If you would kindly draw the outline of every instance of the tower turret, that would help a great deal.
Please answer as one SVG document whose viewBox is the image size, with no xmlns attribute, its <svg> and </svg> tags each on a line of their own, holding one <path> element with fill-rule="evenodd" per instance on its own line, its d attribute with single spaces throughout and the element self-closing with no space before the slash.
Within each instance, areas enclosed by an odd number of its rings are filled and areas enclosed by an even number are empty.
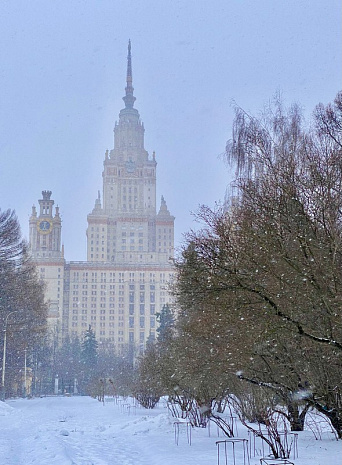
<svg viewBox="0 0 342 465">
<path fill-rule="evenodd" d="M 39 271 L 40 278 L 46 283 L 45 300 L 48 307 L 48 325 L 53 333 L 58 332 L 61 325 L 63 298 L 64 276 L 64 250 L 61 245 L 61 237 L 62 223 L 58 205 L 53 212 L 54 201 L 51 197 L 52 191 L 46 190 L 42 192 L 42 198 L 38 200 L 40 206 L 38 215 L 35 206 L 32 207 L 32 212 L 29 223 L 29 244 L 33 260 Z"/>
<path fill-rule="evenodd" d="M 39 216 L 34 205 L 32 208 L 32 213 L 30 219 L 30 234 L 29 241 L 32 254 L 35 260 L 42 260 L 61 259 L 61 219 L 59 213 L 59 207 L 55 207 L 55 216 L 53 210 L 54 201 L 51 197 L 52 191 L 43 190 L 42 193 L 42 199 L 38 199 L 39 205 Z"/>
<path fill-rule="evenodd" d="M 44 190 L 46 191 L 42 191 L 42 196 L 43 198 L 38 201 L 40 206 L 40 216 L 45 216 L 51 218 L 52 218 L 52 208 L 54 204 L 54 202 L 51 198 L 51 196 L 52 192 L 50 191 Z"/>
</svg>

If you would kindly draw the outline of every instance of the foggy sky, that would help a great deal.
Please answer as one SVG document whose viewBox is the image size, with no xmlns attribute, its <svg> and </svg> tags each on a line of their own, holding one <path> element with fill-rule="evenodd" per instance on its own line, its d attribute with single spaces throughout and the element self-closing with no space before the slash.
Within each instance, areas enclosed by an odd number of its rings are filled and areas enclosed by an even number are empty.
<svg viewBox="0 0 342 465">
<path fill-rule="evenodd" d="M 128 38 L 132 40 L 133 80 L 135 103 L 145 127 L 145 147 L 150 154 L 155 150 L 157 162 L 157 198 L 164 196 L 171 214 L 176 216 L 176 246 L 181 243 L 183 233 L 196 226 L 191 215 L 201 203 L 212 206 L 223 198 L 232 175 L 220 157 L 231 134 L 234 111 L 233 102 L 255 115 L 279 91 L 287 104 L 299 102 L 308 118 L 318 102 L 329 103 L 341 88 L 341 0 L 153 0 L 57 0 L 3 0 L 0 4 L 0 45 L 1 57 L 0 80 L 0 150 L 1 156 L 0 209 L 16 209 L 24 236 L 28 239 L 28 220 L 33 204 L 37 205 L 42 190 L 52 190 L 52 196 L 62 215 L 65 255 L 68 260 L 86 260 L 86 216 L 92 210 L 98 190 L 102 191 L 102 170 L 105 150 L 113 148 L 113 129 L 123 102 Z"/>
</svg>

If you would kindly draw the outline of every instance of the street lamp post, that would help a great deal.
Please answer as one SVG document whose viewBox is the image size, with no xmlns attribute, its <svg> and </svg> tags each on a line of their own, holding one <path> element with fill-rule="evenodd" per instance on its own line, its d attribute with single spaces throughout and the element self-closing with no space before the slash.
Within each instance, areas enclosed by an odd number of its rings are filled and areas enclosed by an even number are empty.
<svg viewBox="0 0 342 465">
<path fill-rule="evenodd" d="M 6 357 L 6 353 L 7 333 L 7 323 L 9 316 L 13 314 L 19 312 L 17 311 L 13 311 L 9 313 L 8 313 L 5 319 L 4 329 L 3 330 L 4 334 L 3 349 L 3 354 L 2 373 L 1 393 L 1 397 L 4 402 L 5 398 L 5 377 Z"/>
<path fill-rule="evenodd" d="M 24 380 L 23 393 L 23 397 L 25 398 L 27 394 L 27 348 L 25 348 L 24 351 L 25 358 L 24 359 Z"/>
</svg>

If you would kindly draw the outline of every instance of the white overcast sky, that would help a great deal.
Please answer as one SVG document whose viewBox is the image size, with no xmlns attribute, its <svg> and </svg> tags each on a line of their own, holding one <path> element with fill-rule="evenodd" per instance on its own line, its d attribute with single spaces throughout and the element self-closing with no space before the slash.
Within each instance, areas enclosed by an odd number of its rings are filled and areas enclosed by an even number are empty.
<svg viewBox="0 0 342 465">
<path fill-rule="evenodd" d="M 28 239 L 28 221 L 32 205 L 37 205 L 42 190 L 52 190 L 55 204 L 59 205 L 63 220 L 63 241 L 67 260 L 86 260 L 86 215 L 92 210 L 98 190 L 102 191 L 102 170 L 105 150 L 113 148 L 113 127 L 123 103 L 128 38 L 132 40 L 133 78 L 137 107 L 145 127 L 145 149 L 156 152 L 158 208 L 160 196 L 164 195 L 171 213 L 176 216 L 176 245 L 181 243 L 183 233 L 195 226 L 192 215 L 201 203 L 211 206 L 223 199 L 231 174 L 220 158 L 230 137 L 234 112 L 232 101 L 256 115 L 275 93 L 281 92 L 286 103 L 299 102 L 309 118 L 317 102 L 331 102 L 342 87 L 341 32 L 341 0 L 42 0 L 0 0 L 0 153 L 1 157 L 0 192 L 0 209 L 16 209 L 24 236 Z"/>
</svg>

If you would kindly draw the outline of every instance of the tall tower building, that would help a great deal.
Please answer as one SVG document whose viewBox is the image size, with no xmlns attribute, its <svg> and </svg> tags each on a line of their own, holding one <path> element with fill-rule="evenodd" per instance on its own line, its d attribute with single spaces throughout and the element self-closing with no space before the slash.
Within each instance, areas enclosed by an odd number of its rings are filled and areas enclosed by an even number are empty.
<svg viewBox="0 0 342 465">
<path fill-rule="evenodd" d="M 131 46 L 129 42 L 128 50 L 126 86 L 124 100 L 125 108 L 120 111 L 119 121 L 115 123 L 114 132 L 114 147 L 110 152 L 106 150 L 103 171 L 103 206 L 100 196 L 96 199 L 94 209 L 88 216 L 87 243 L 87 259 L 91 262 L 138 263 L 152 262 L 165 263 L 173 255 L 174 241 L 174 219 L 168 211 L 163 198 L 160 211 L 156 216 L 156 169 L 157 165 L 154 152 L 150 157 L 144 146 L 144 126 L 140 119 L 139 111 L 134 108 L 135 98 L 133 94 L 132 77 Z"/>
<path fill-rule="evenodd" d="M 103 175 L 102 197 L 99 191 L 93 209 L 87 218 L 87 262 L 66 262 L 64 269 L 63 308 L 63 335 L 80 336 L 91 324 L 99 341 L 114 346 L 120 351 L 128 344 L 133 344 L 142 351 L 148 337 L 156 335 L 156 313 L 160 311 L 163 305 L 170 302 L 167 283 L 171 280 L 173 270 L 171 261 L 174 251 L 174 217 L 170 214 L 163 196 L 157 213 L 156 186 L 156 172 L 157 164 L 155 154 L 149 155 L 144 146 L 144 127 L 138 111 L 134 106 L 136 100 L 132 83 L 132 69 L 131 46 L 129 41 L 128 48 L 126 83 L 124 101 L 125 107 L 119 112 L 119 118 L 114 127 L 114 148 L 106 151 L 103 164 Z M 56 229 L 56 235 L 51 235 L 52 243 L 60 250 L 60 227 L 57 235 L 57 222 L 50 218 L 53 202 L 48 192 L 39 203 L 41 210 L 39 219 L 32 214 L 30 222 L 30 239 L 33 255 L 39 266 L 47 251 L 41 248 L 48 238 L 48 231 Z M 46 221 L 39 230 L 42 219 Z"/>
<path fill-rule="evenodd" d="M 40 276 L 46 283 L 45 299 L 48 305 L 48 322 L 51 330 L 57 339 L 61 339 L 61 332 L 62 314 L 64 290 L 64 274 L 65 262 L 63 254 L 63 248 L 61 244 L 61 218 L 59 214 L 59 207 L 53 208 L 54 202 L 51 198 L 51 191 L 42 191 L 42 199 L 39 200 L 39 215 L 34 205 L 32 211 L 29 221 L 29 239 L 32 258 L 36 262 Z"/>
</svg>

